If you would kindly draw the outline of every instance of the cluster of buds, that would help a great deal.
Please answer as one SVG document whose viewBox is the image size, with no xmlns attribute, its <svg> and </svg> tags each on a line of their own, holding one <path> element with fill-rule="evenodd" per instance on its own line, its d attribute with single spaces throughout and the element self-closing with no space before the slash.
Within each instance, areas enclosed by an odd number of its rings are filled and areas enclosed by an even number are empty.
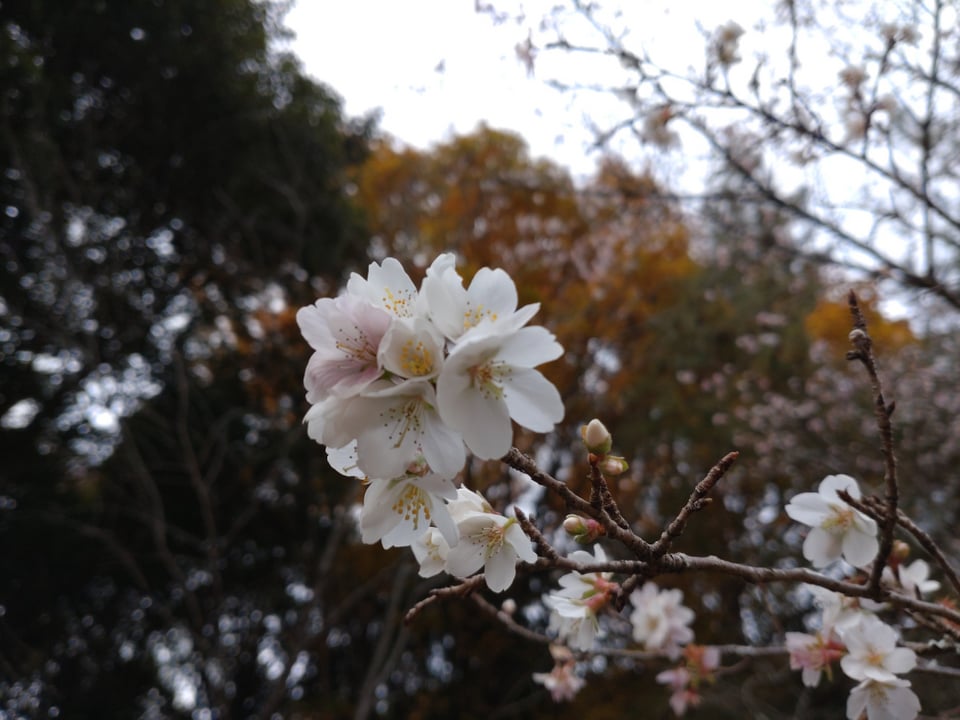
<svg viewBox="0 0 960 720">
<path fill-rule="evenodd" d="M 624 457 L 609 454 L 612 447 L 613 439 L 611 434 L 599 419 L 594 418 L 588 424 L 581 427 L 581 438 L 590 455 L 590 462 L 595 463 L 605 475 L 617 476 L 625 472 L 630 467 Z"/>
</svg>

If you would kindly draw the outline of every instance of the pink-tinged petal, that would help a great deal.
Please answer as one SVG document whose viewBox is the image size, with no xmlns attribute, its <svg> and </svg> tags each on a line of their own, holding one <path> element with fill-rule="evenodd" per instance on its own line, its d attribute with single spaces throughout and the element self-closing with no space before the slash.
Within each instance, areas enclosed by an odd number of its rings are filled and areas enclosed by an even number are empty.
<svg viewBox="0 0 960 720">
<path fill-rule="evenodd" d="M 296 321 L 304 338 L 314 350 L 321 350 L 332 346 L 335 342 L 330 332 L 325 313 L 334 305 L 334 300 L 330 298 L 321 298 L 313 305 L 300 308 L 296 315 Z"/>
<path fill-rule="evenodd" d="M 540 326 L 521 328 L 507 337 L 502 344 L 497 354 L 497 360 L 512 366 L 531 368 L 558 358 L 563 355 L 563 348 L 556 340 L 554 334 Z"/>
<path fill-rule="evenodd" d="M 539 371 L 523 368 L 514 368 L 504 382 L 504 401 L 511 417 L 520 425 L 535 432 L 548 432 L 553 430 L 555 424 L 563 419 L 564 407 L 558 390 Z"/>
<path fill-rule="evenodd" d="M 820 494 L 811 492 L 805 492 L 797 495 L 792 498 L 785 508 L 786 514 L 795 521 L 812 527 L 819 527 L 829 515 L 831 511 L 829 506 Z"/>
<path fill-rule="evenodd" d="M 839 559 L 842 554 L 841 538 L 825 531 L 818 527 L 813 527 L 804 542 L 802 550 L 804 557 L 810 561 L 816 568 L 822 568 Z"/>
<path fill-rule="evenodd" d="M 499 551 L 487 558 L 484 568 L 485 581 L 490 590 L 494 592 L 501 592 L 509 588 L 515 579 L 517 556 L 509 546 L 504 545 Z"/>
<path fill-rule="evenodd" d="M 842 554 L 845 560 L 855 567 L 861 568 L 868 565 L 876 555 L 879 547 L 878 541 L 874 535 L 870 535 L 851 529 L 843 535 Z"/>
</svg>

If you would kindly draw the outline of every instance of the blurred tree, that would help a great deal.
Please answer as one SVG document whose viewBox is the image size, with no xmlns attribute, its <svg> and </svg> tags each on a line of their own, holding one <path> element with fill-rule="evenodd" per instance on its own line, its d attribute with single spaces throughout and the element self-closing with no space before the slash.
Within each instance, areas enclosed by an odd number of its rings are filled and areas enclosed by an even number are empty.
<svg viewBox="0 0 960 720">
<path fill-rule="evenodd" d="M 701 170 L 707 162 L 741 180 L 741 200 L 789 215 L 791 232 L 770 237 L 777 247 L 855 271 L 861 277 L 893 280 L 930 313 L 960 309 L 960 219 L 955 198 L 960 82 L 958 4 L 953 0 L 912 0 L 894 3 L 870 0 L 837 3 L 791 0 L 754 7 L 730 7 L 726 22 L 673 13 L 671 3 L 630 6 L 623 3 L 573 1 L 552 5 L 545 16 L 525 12 L 521 3 L 502 0 L 477 6 L 500 20 L 515 16 L 528 69 L 542 67 L 551 85 L 591 97 L 590 123 L 597 128 L 598 143 L 638 157 L 656 158 L 658 166 L 686 180 L 674 201 L 710 205 L 717 195 Z M 576 63 L 552 63 L 548 57 L 556 52 L 578 57 Z"/>
<path fill-rule="evenodd" d="M 299 655 L 274 642 L 288 608 L 320 603 L 318 557 L 344 534 L 322 490 L 307 482 L 323 455 L 302 456 L 298 400 L 306 355 L 291 311 L 332 287 L 347 266 L 364 257 L 367 245 L 360 212 L 349 197 L 351 167 L 364 157 L 372 124 L 346 120 L 332 92 L 303 75 L 296 60 L 282 51 L 282 3 L 235 0 L 43 3 L 6 0 L 0 6 L 0 278 L 0 452 L 5 459 L 0 495 L 0 541 L 7 550 L 0 561 L 0 714 L 10 717 L 164 716 L 206 708 L 200 717 L 252 716 L 282 700 Z"/>
</svg>

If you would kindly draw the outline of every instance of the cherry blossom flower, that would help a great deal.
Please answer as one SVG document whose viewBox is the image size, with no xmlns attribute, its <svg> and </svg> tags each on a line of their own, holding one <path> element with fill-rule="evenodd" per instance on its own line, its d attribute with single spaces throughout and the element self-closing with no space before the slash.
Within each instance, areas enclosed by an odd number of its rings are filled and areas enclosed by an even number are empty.
<svg viewBox="0 0 960 720">
<path fill-rule="evenodd" d="M 914 720 L 922 708 L 919 699 L 910 688 L 910 682 L 899 677 L 884 681 L 866 679 L 851 690 L 846 707 L 846 717 L 850 720 L 860 720 L 866 714 L 867 720 Z"/>
<path fill-rule="evenodd" d="M 589 650 L 593 648 L 595 640 L 601 633 L 598 616 L 600 611 L 607 606 L 619 588 L 618 584 L 609 580 L 611 573 L 601 572 L 583 574 L 575 571 L 564 575 L 558 580 L 561 588 L 558 592 L 547 595 L 543 598 L 544 604 L 551 609 L 550 628 L 557 632 L 559 639 L 566 642 L 572 649 Z M 571 560 L 582 563 L 605 562 L 607 557 L 601 546 L 595 546 L 593 554 L 586 551 L 575 551 L 568 556 Z"/>
<path fill-rule="evenodd" d="M 572 653 L 566 647 L 559 645 L 550 645 L 550 651 L 555 663 L 550 673 L 533 673 L 533 681 L 543 685 L 549 691 L 554 702 L 571 701 L 585 685 L 585 681 L 575 673 L 575 663 Z"/>
<path fill-rule="evenodd" d="M 457 577 L 467 577 L 483 567 L 486 585 L 494 592 L 500 592 L 508 588 L 515 578 L 516 566 L 519 561 L 533 563 L 537 558 L 532 541 L 526 536 L 515 518 L 509 518 L 495 512 L 464 510 L 457 508 L 454 516 L 459 532 L 459 540 L 447 556 L 446 571 Z"/>
<path fill-rule="evenodd" d="M 815 603 L 822 609 L 822 627 L 831 628 L 840 633 L 848 627 L 855 625 L 868 618 L 876 618 L 875 613 L 885 608 L 883 604 L 864 598 L 849 597 L 819 586 L 803 585 L 812 593 Z"/>
<path fill-rule="evenodd" d="M 928 563 L 921 559 L 917 559 L 907 566 L 901 565 L 894 571 L 889 567 L 884 568 L 882 579 L 888 585 L 895 587 L 900 586 L 904 593 L 913 597 L 919 597 L 929 593 L 936 592 L 940 587 L 940 583 L 929 579 L 930 568 Z"/>
<path fill-rule="evenodd" d="M 399 384 L 380 382 L 367 389 L 363 395 L 349 398 L 329 400 L 315 406 L 307 413 L 308 435 L 327 446 L 342 447 L 355 440 L 357 444 L 357 465 L 364 474 L 373 478 L 393 478 L 403 475 L 410 464 L 423 457 L 433 472 L 453 478 L 465 464 L 465 452 L 460 435 L 443 422 L 436 411 L 436 395 L 432 384 L 426 381 L 407 381 Z"/>
<path fill-rule="evenodd" d="M 821 482 L 817 493 L 802 493 L 793 497 L 784 510 L 790 518 L 812 528 L 803 544 L 803 555 L 817 567 L 823 567 L 841 558 L 856 567 L 863 567 L 871 562 L 878 550 L 877 527 L 875 521 L 845 503 L 838 495 L 838 491 L 845 491 L 856 500 L 861 495 L 855 480 L 847 475 L 830 475 Z"/>
<path fill-rule="evenodd" d="M 449 544 L 444 536 L 437 528 L 430 527 L 410 546 L 420 567 L 419 575 L 426 578 L 434 576 L 445 570 L 446 562 L 449 551 Z"/>
<path fill-rule="evenodd" d="M 633 637 L 636 642 L 643 644 L 647 651 L 665 651 L 672 657 L 677 657 L 680 653 L 680 646 L 692 642 L 694 638 L 693 630 L 689 627 L 695 616 L 693 611 L 682 605 L 683 593 L 679 589 L 661 590 L 652 582 L 648 582 L 639 590 L 634 590 L 630 596 L 630 601 L 634 608 L 630 616 Z"/>
<path fill-rule="evenodd" d="M 792 670 L 802 670 L 802 680 L 804 685 L 808 687 L 816 687 L 819 683 L 822 673 L 826 672 L 829 680 L 831 676 L 831 664 L 842 657 L 847 650 L 835 632 L 831 629 L 817 631 L 814 635 L 797 632 L 786 632 L 785 637 L 786 648 L 789 652 L 790 666 Z"/>
<path fill-rule="evenodd" d="M 690 688 L 691 676 L 687 668 L 682 666 L 673 669 L 660 672 L 656 677 L 657 682 L 668 686 L 672 691 L 669 701 L 670 707 L 677 716 L 683 716 L 688 707 L 697 707 L 702 699 L 696 689 Z"/>
<path fill-rule="evenodd" d="M 384 373 L 377 358 L 381 341 L 391 322 L 391 317 L 387 312 L 353 296 L 345 295 L 334 299 L 321 298 L 315 304 L 299 309 L 296 317 L 303 336 L 314 350 L 307 366 L 304 378 L 308 402 L 315 403 L 331 394 L 348 395 L 358 393 Z"/>
<path fill-rule="evenodd" d="M 537 432 L 548 432 L 563 418 L 563 404 L 557 389 L 534 366 L 558 358 L 564 352 L 551 333 L 542 327 L 518 327 L 512 322 L 496 323 L 484 322 L 463 335 L 451 351 L 437 380 L 437 401 L 440 415 L 448 425 L 462 434 L 466 444 L 475 455 L 482 459 L 499 458 L 509 450 L 512 442 L 511 418 L 524 427 Z"/>
<path fill-rule="evenodd" d="M 411 318 L 420 313 L 422 305 L 417 288 L 398 260 L 389 256 L 381 263 L 371 262 L 366 279 L 356 273 L 352 274 L 347 283 L 347 294 L 358 297 L 398 318 Z"/>
<path fill-rule="evenodd" d="M 891 627 L 875 617 L 867 617 L 857 624 L 847 627 L 841 631 L 840 636 L 847 648 L 848 654 L 841 659 L 841 667 L 846 675 L 857 681 L 871 680 L 883 683 L 896 679 L 897 675 L 909 672 L 916 664 L 916 654 L 911 650 L 897 646 L 897 632 Z"/>
<path fill-rule="evenodd" d="M 381 367 L 399 378 L 412 379 L 431 379 L 439 373 L 444 358 L 444 339 L 432 324 L 425 317 L 395 319 L 383 337 L 378 354 L 378 360 Z"/>
<path fill-rule="evenodd" d="M 474 276 L 468 288 L 463 288 L 462 279 L 453 266 L 453 255 L 447 254 L 437 258 L 428 270 L 423 282 L 422 293 L 432 321 L 445 336 L 452 341 L 456 341 L 466 332 L 484 321 L 495 323 L 509 321 L 518 327 L 524 325 L 539 310 L 539 304 L 529 305 L 517 310 L 518 296 L 514 282 L 506 272 L 500 269 L 481 268 Z"/>
<path fill-rule="evenodd" d="M 684 650 L 685 665 L 659 673 L 656 677 L 657 682 L 669 686 L 673 691 L 669 701 L 675 715 L 682 716 L 690 706 L 696 707 L 701 702 L 700 687 L 705 682 L 715 681 L 714 671 L 719 667 L 720 653 L 717 648 L 694 645 L 688 645 Z"/>
<path fill-rule="evenodd" d="M 449 545 L 457 542 L 457 529 L 444 501 L 456 498 L 456 489 L 451 481 L 439 475 L 421 469 L 390 480 L 371 479 L 365 494 L 360 519 L 363 543 L 371 544 L 381 540 L 384 549 L 396 546 L 410 546 L 423 536 L 424 532 L 433 523 Z"/>
</svg>

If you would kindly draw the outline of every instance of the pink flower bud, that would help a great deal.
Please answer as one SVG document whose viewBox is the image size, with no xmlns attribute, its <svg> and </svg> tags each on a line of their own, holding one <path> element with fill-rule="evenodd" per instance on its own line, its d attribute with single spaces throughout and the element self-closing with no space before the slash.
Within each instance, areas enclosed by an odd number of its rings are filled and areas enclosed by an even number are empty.
<svg viewBox="0 0 960 720">
<path fill-rule="evenodd" d="M 612 436 L 600 420 L 594 418 L 586 425 L 581 427 L 581 437 L 589 452 L 599 455 L 603 455 L 609 452 L 612 446 Z"/>
<path fill-rule="evenodd" d="M 570 514 L 565 519 L 563 523 L 563 527 L 566 532 L 572 536 L 577 543 L 585 545 L 593 542 L 605 533 L 603 526 L 595 520 L 590 518 L 584 518 L 574 514 Z"/>
</svg>

